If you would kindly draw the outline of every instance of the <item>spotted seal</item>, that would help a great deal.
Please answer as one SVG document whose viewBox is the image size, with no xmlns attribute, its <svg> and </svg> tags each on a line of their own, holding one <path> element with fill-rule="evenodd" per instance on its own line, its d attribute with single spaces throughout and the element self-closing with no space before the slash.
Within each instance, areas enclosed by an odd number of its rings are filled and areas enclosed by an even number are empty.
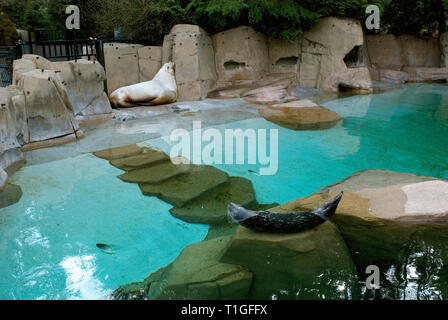
<svg viewBox="0 0 448 320">
<path fill-rule="evenodd" d="M 228 217 L 230 222 L 239 223 L 243 226 L 258 231 L 272 233 L 293 233 L 311 229 L 327 221 L 335 212 L 344 192 L 342 192 L 331 200 L 320 207 L 313 211 L 304 211 L 283 213 L 264 211 L 250 211 L 231 202 L 228 206 Z"/>
</svg>

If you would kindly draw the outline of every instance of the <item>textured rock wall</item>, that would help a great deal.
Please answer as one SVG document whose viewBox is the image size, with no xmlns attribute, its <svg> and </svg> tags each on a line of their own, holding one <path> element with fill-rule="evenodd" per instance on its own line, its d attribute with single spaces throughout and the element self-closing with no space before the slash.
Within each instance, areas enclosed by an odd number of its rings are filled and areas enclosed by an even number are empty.
<svg viewBox="0 0 448 320">
<path fill-rule="evenodd" d="M 178 100 L 184 101 L 195 100 L 199 100 L 205 98 L 209 90 L 215 83 L 217 78 L 214 60 L 214 51 L 212 41 L 209 35 L 200 27 L 193 25 L 175 25 L 165 39 L 162 50 L 163 59 L 163 63 L 170 61 L 174 62 L 175 66 L 175 74 L 178 90 Z"/>
<path fill-rule="evenodd" d="M 109 43 L 104 45 L 104 53 L 107 82 L 107 91 L 109 95 L 118 88 L 142 82 L 151 81 L 162 65 L 162 46 L 144 46 L 137 44 Z M 171 58 L 166 60 L 171 61 Z"/>
<path fill-rule="evenodd" d="M 212 36 L 215 53 L 215 63 L 219 81 L 223 83 L 233 84 L 238 81 L 243 80 L 248 80 L 250 81 L 257 80 L 268 73 L 269 69 L 268 62 L 268 50 L 267 37 L 249 27 L 243 26 L 222 32 L 216 34 Z"/>
<path fill-rule="evenodd" d="M 13 67 L 13 85 L 1 90 L 0 94 L 2 102 L 2 123 L 0 124 L 2 145 L 0 163 L 1 167 L 5 168 L 23 159 L 21 151 L 29 150 L 72 141 L 82 137 L 77 120 L 87 120 L 92 116 L 96 119 L 100 117 L 108 117 L 112 110 L 104 88 L 105 73 L 103 68 L 99 63 L 82 59 L 74 61 L 62 62 L 52 62 L 42 57 L 35 55 L 23 55 L 22 59 L 15 60 Z"/>
<path fill-rule="evenodd" d="M 431 38 L 419 38 L 408 35 L 401 35 L 397 37 L 393 35 L 369 35 L 367 38 L 367 46 L 370 59 L 373 66 L 380 69 L 389 69 L 399 71 L 404 67 L 439 67 L 441 63 L 441 50 L 439 41 Z"/>
<path fill-rule="evenodd" d="M 138 51 L 143 45 L 131 44 L 109 43 L 104 45 L 104 57 L 107 80 L 107 85 L 108 95 L 109 95 L 118 88 L 134 84 L 139 82 L 139 64 Z"/>
</svg>

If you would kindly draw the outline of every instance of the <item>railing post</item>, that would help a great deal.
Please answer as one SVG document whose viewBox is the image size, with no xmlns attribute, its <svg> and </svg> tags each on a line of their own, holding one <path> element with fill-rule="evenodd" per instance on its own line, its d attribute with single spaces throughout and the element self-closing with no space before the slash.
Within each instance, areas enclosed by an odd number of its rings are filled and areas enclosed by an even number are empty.
<svg viewBox="0 0 448 320">
<path fill-rule="evenodd" d="M 18 40 L 15 47 L 15 58 L 21 59 L 20 58 L 22 57 L 23 53 L 23 44 L 22 40 Z"/>
<path fill-rule="evenodd" d="M 106 72 L 107 72 L 105 63 L 104 54 L 104 45 L 103 40 L 99 40 L 95 38 L 94 43 L 95 41 L 95 47 L 96 57 L 98 61 L 103 67 L 105 71 Z M 107 86 L 107 77 L 105 81 L 104 79 L 104 90 L 106 93 L 107 94 L 108 93 Z"/>
<path fill-rule="evenodd" d="M 30 54 L 33 54 L 33 47 L 32 34 L 30 30 L 28 30 L 28 35 L 30 50 Z"/>
</svg>

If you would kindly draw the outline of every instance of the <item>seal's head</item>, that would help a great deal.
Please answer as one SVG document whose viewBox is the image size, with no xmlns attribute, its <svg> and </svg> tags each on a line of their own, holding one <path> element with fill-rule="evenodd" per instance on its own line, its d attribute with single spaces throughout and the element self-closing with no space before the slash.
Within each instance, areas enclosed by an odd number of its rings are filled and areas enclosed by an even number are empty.
<svg viewBox="0 0 448 320">
<path fill-rule="evenodd" d="M 162 70 L 165 72 L 166 72 L 174 76 L 175 72 L 175 66 L 174 62 L 168 62 L 164 64 L 161 69 Z"/>
<path fill-rule="evenodd" d="M 233 203 L 230 203 L 228 206 L 227 218 L 229 223 L 238 223 L 248 219 L 254 216 L 256 216 L 256 213 L 252 211 L 246 209 L 240 206 Z"/>
</svg>

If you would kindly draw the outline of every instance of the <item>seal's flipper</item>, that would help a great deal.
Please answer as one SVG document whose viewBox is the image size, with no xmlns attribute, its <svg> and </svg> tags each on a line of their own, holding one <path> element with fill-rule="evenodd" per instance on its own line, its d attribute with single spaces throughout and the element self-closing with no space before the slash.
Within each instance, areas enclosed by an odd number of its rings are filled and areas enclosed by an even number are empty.
<svg viewBox="0 0 448 320">
<path fill-rule="evenodd" d="M 320 207 L 312 212 L 313 213 L 326 220 L 327 220 L 332 216 L 334 215 L 341 199 L 343 194 L 343 192 L 342 192 L 337 195 L 337 196 Z"/>
</svg>

